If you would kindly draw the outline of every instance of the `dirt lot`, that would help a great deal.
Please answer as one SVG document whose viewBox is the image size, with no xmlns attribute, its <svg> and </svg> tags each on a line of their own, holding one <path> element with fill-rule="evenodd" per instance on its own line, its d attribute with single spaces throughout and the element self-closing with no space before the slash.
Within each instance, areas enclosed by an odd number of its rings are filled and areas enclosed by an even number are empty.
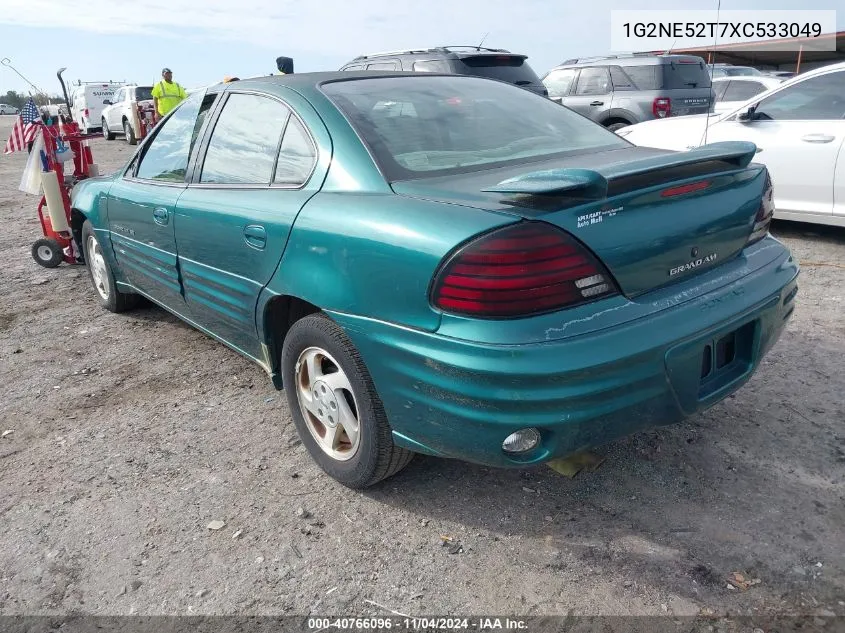
<svg viewBox="0 0 845 633">
<path fill-rule="evenodd" d="M 782 223 L 774 228 L 803 264 L 798 309 L 787 332 L 750 383 L 730 399 L 685 424 L 636 436 L 601 450 L 607 461 L 595 472 L 568 479 L 544 467 L 528 471 L 501 471 L 420 456 L 402 474 L 363 494 L 347 490 L 320 473 L 297 440 L 285 400 L 259 368 L 153 306 L 122 316 L 99 309 L 83 267 L 39 268 L 28 251 L 40 232 L 35 213 L 36 199 L 17 190 L 26 154 L 0 157 L 0 247 L 7 255 L 0 286 L 0 431 L 14 430 L 0 441 L 0 614 L 55 614 L 78 611 L 101 614 L 335 614 L 386 613 L 368 600 L 406 614 L 658 614 L 824 614 L 845 612 L 845 231 Z M 96 140 L 92 148 L 103 172 L 121 164 L 132 151 L 121 141 Z M 729 590 L 724 579 L 735 570 L 762 581 L 746 591 Z M 451 536 L 463 545 L 455 554 L 441 544 L 441 535 Z M 0 117 L 0 140 L 7 137 L 12 117 Z M 213 519 L 226 522 L 219 532 L 206 528 Z"/>
</svg>

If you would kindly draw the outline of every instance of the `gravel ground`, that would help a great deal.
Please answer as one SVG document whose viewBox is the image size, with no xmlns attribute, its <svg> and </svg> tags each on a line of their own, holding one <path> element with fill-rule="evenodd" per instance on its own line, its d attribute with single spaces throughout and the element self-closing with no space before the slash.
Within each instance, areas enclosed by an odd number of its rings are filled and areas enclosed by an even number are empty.
<svg viewBox="0 0 845 633">
<path fill-rule="evenodd" d="M 748 385 L 721 404 L 683 424 L 638 435 L 600 450 L 606 461 L 596 472 L 565 478 L 544 467 L 525 471 L 502 471 L 420 456 L 401 474 L 364 494 L 345 489 L 321 473 L 298 442 L 283 394 L 275 391 L 262 370 L 154 306 L 118 316 L 99 309 L 83 267 L 39 268 L 28 251 L 40 234 L 35 199 L 17 190 L 26 154 L 0 157 L 0 246 L 8 256 L 0 286 L 0 430 L 13 430 L 0 440 L 0 614 L 336 614 L 387 613 L 367 600 L 406 614 L 699 614 L 845 614 L 845 380 L 845 230 L 781 223 L 773 228 L 803 264 L 798 309 L 784 336 Z M 96 140 L 91 146 L 103 172 L 123 164 L 132 150 L 121 141 Z M 736 570 L 761 582 L 746 591 L 728 589 L 725 579 Z M 6 139 L 13 117 L 0 117 L 0 139 Z M 451 536 L 462 548 L 441 546 L 441 536 Z M 207 529 L 212 520 L 226 523 L 219 531 Z"/>
</svg>

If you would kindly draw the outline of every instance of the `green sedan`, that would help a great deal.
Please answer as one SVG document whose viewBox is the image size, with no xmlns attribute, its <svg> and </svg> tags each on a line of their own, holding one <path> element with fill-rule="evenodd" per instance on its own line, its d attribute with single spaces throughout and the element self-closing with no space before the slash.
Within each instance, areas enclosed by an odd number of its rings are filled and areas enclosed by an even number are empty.
<svg viewBox="0 0 845 633">
<path fill-rule="evenodd" d="M 303 444 L 325 472 L 349 487 L 364 488 L 400 471 L 416 452 L 501 467 L 528 467 L 613 440 L 644 428 L 673 423 L 713 405 L 744 385 L 777 340 L 796 304 L 798 267 L 787 249 L 767 232 L 773 211 L 772 183 L 764 166 L 752 163 L 757 148 L 749 143 L 716 143 L 683 153 L 640 148 L 548 99 L 496 80 L 452 75 L 359 72 L 288 75 L 241 80 L 195 93 L 164 119 L 116 174 L 81 181 L 72 192 L 73 228 L 100 303 L 113 313 L 131 309 L 143 296 L 259 364 L 286 395 Z"/>
</svg>

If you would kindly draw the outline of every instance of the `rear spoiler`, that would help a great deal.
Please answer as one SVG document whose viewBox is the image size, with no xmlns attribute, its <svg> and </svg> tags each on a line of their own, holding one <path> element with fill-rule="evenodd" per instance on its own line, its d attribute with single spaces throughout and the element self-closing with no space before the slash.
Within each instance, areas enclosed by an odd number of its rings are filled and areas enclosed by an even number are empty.
<svg viewBox="0 0 845 633">
<path fill-rule="evenodd" d="M 482 191 L 487 192 L 541 196 L 565 195 L 577 192 L 580 198 L 599 199 L 607 197 L 610 182 L 656 172 L 667 173 L 682 168 L 709 163 L 741 169 L 749 165 L 757 152 L 755 143 L 740 141 L 728 141 L 708 144 L 688 151 L 670 153 L 627 162 L 613 163 L 599 171 L 589 169 L 567 168 L 531 172 L 510 178 Z"/>
</svg>

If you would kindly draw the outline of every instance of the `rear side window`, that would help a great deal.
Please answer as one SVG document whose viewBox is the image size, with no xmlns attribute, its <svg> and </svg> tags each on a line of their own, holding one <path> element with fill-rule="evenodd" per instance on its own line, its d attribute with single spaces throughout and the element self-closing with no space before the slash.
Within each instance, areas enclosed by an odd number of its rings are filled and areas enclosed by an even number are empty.
<svg viewBox="0 0 845 633">
<path fill-rule="evenodd" d="M 663 71 L 663 80 L 662 89 L 686 89 L 707 88 L 711 87 L 711 81 L 710 76 L 703 61 L 696 62 L 685 62 L 673 61 L 659 66 Z"/>
<path fill-rule="evenodd" d="M 135 96 L 137 101 L 141 101 L 152 100 L 152 88 L 147 86 L 142 87 L 137 87 L 135 90 Z"/>
<path fill-rule="evenodd" d="M 360 71 L 364 70 L 364 66 L 361 64 L 355 64 L 346 67 L 342 70 L 347 71 Z"/>
<path fill-rule="evenodd" d="M 528 65 L 523 57 L 514 55 L 478 55 L 461 58 L 455 62 L 459 74 L 464 74 L 491 78 L 519 85 L 534 85 L 542 83 L 532 68 Z"/>
<path fill-rule="evenodd" d="M 200 183 L 227 184 L 270 184 L 280 137 L 290 114 L 288 108 L 276 100 L 257 95 L 236 93 L 229 96 L 215 125 L 207 150 L 200 178 Z"/>
<path fill-rule="evenodd" d="M 612 83 L 614 91 L 621 90 L 637 90 L 636 86 L 632 79 L 628 76 L 622 68 L 618 66 L 611 66 L 609 69 Z"/>
<path fill-rule="evenodd" d="M 745 101 L 764 91 L 765 87 L 759 82 L 755 81 L 737 80 L 736 79 L 731 81 L 723 97 L 723 101 Z"/>
<path fill-rule="evenodd" d="M 633 83 L 636 89 L 642 91 L 657 90 L 661 88 L 662 79 L 659 65 L 628 66 L 624 68 L 624 72 Z"/>
<path fill-rule="evenodd" d="M 422 72 L 449 73 L 451 70 L 447 62 L 440 60 L 423 60 L 414 62 L 412 67 L 413 71 Z"/>
<path fill-rule="evenodd" d="M 305 129 L 296 117 L 291 116 L 285 132 L 280 151 L 274 179 L 274 184 L 280 184 L 297 186 L 303 184 L 308 180 L 316 160 L 316 153 L 313 145 Z"/>
</svg>

